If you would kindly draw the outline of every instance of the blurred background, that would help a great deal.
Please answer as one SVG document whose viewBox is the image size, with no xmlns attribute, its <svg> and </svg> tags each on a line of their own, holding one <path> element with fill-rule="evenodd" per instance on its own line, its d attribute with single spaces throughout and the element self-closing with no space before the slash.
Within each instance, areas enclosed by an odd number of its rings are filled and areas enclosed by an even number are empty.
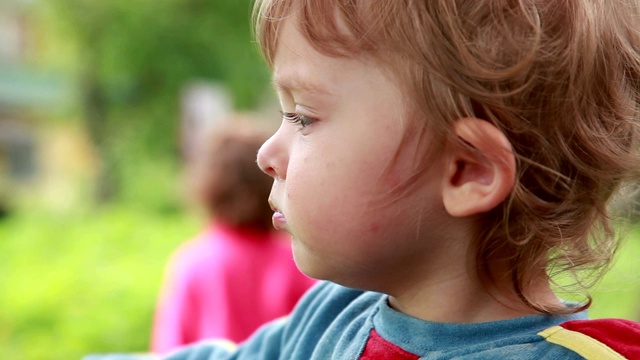
<svg viewBox="0 0 640 360">
<path fill-rule="evenodd" d="M 229 116 L 265 119 L 265 126 L 277 126 L 279 118 L 267 71 L 251 38 L 251 0 L 0 0 L 0 359 L 72 359 L 90 352 L 147 351 L 152 317 L 164 267 L 172 250 L 199 230 L 203 220 L 183 202 L 181 183 L 184 162 L 198 149 L 197 133 Z M 640 291 L 640 231 L 633 226 L 612 270 L 594 292 L 593 317 L 640 317 Z"/>
</svg>

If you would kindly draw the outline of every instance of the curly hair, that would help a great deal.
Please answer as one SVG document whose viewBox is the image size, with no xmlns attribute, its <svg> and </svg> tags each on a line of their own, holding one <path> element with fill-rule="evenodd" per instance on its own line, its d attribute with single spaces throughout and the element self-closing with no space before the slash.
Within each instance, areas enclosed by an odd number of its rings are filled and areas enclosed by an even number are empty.
<svg viewBox="0 0 640 360">
<path fill-rule="evenodd" d="M 490 122 L 503 132 L 512 144 L 517 163 L 516 183 L 507 200 L 481 218 L 483 231 L 477 235 L 472 249 L 476 271 L 487 288 L 506 275 L 513 291 L 529 307 L 544 313 L 564 313 L 578 311 L 590 306 L 590 296 L 582 308 L 557 308 L 535 301 L 528 286 L 533 279 L 542 275 L 553 281 L 558 274 L 572 274 L 581 294 L 588 288 L 584 275 L 595 281 L 608 266 L 618 244 L 614 221 L 608 209 L 612 196 L 627 182 L 638 178 L 640 172 L 639 155 L 640 35 L 640 15 L 637 1 L 618 0 L 610 2 L 591 0 L 559 1 L 525 0 L 458 1 L 452 0 L 264 0 L 258 2 L 254 10 L 256 36 L 268 64 L 272 65 L 278 42 L 278 30 L 284 19 L 295 18 L 300 31 L 314 48 L 327 55 L 339 57 L 366 57 L 378 62 L 396 78 L 406 91 L 419 131 L 437 134 L 437 147 L 456 140 L 451 131 L 452 122 L 469 115 Z M 497 273 L 493 264 L 500 262 L 508 267 L 509 274 Z M 404 188 L 420 183 L 415 176 Z"/>
</svg>

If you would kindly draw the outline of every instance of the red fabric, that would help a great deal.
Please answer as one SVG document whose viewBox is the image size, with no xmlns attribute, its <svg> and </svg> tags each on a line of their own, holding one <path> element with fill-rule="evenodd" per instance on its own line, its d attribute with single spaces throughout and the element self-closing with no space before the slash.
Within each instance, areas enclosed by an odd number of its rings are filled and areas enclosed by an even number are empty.
<svg viewBox="0 0 640 360">
<path fill-rule="evenodd" d="M 420 358 L 420 356 L 410 353 L 404 350 L 396 345 L 389 342 L 384 339 L 373 329 L 372 329 L 364 350 L 359 360 L 416 360 Z"/>
<path fill-rule="evenodd" d="M 590 320 L 578 320 L 566 322 L 560 325 L 566 329 L 582 333 L 591 337 L 605 344 L 628 359 L 633 360 L 640 360 L 640 324 L 629 320 L 619 319 L 594 319 Z"/>
</svg>

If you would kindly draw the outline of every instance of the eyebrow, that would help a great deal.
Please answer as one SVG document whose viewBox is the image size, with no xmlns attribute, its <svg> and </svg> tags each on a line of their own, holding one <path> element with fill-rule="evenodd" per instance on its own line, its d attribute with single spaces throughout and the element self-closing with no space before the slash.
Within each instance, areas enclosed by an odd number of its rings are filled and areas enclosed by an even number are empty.
<svg viewBox="0 0 640 360">
<path fill-rule="evenodd" d="M 298 77 L 294 76 L 290 76 L 278 78 L 276 75 L 272 79 L 272 83 L 273 87 L 277 90 L 294 91 L 298 91 L 321 95 L 331 95 L 331 93 L 324 87 L 314 83 L 306 81 L 304 81 Z"/>
</svg>

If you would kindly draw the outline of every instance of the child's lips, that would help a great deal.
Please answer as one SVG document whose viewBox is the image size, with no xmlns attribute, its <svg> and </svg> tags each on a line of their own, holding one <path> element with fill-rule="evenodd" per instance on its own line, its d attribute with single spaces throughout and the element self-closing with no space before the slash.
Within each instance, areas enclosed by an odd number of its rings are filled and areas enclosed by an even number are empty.
<svg viewBox="0 0 640 360">
<path fill-rule="evenodd" d="M 272 222 L 275 229 L 279 230 L 283 229 L 286 225 L 286 219 L 284 215 L 280 212 L 276 210 L 273 215 L 272 218 Z"/>
<path fill-rule="evenodd" d="M 275 229 L 280 230 L 284 228 L 286 224 L 286 219 L 285 217 L 279 210 L 275 205 L 271 199 L 269 199 L 269 204 L 274 213 L 272 217 L 272 222 Z"/>
</svg>

